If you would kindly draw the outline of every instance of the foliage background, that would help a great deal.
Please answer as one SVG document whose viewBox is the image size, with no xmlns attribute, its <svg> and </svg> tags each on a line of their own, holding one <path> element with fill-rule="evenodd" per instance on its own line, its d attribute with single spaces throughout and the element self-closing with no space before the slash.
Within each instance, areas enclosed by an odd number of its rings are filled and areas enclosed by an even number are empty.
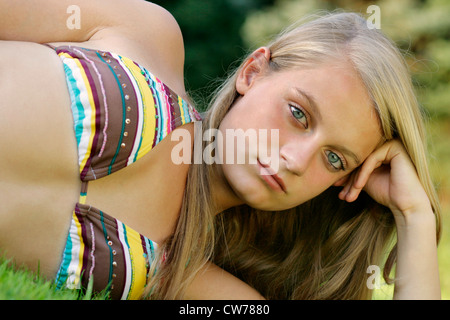
<svg viewBox="0 0 450 320">
<path fill-rule="evenodd" d="M 381 30 L 393 39 L 407 55 L 420 101 L 428 113 L 428 124 L 430 155 L 433 175 L 438 186 L 443 208 L 443 232 L 438 251 L 443 299 L 450 299 L 450 245 L 449 228 L 447 221 L 450 216 L 450 20 L 450 0 L 380 0 L 376 1 L 324 0 L 160 0 L 155 2 L 169 10 L 176 18 L 183 33 L 186 52 L 186 65 L 185 74 L 187 88 L 201 110 L 207 103 L 209 94 L 217 85 L 217 80 L 225 77 L 247 52 L 265 44 L 266 40 L 297 19 L 320 10 L 333 10 L 338 8 L 346 10 L 359 12 L 368 17 L 367 8 L 371 5 L 379 5 L 381 16 Z M 382 298 L 384 293 L 378 295 Z"/>
</svg>

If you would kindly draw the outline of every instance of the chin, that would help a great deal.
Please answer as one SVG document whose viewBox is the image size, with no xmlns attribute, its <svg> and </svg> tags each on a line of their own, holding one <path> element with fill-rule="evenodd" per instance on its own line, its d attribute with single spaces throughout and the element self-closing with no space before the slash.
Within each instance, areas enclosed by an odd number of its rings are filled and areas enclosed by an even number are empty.
<svg viewBox="0 0 450 320">
<path fill-rule="evenodd" d="M 255 209 L 267 211 L 279 211 L 287 209 L 291 207 L 287 204 L 281 199 L 269 191 L 264 188 L 264 186 L 256 186 L 255 188 L 251 188 L 248 184 L 246 186 L 245 184 L 234 190 L 244 204 L 245 204 Z"/>
</svg>

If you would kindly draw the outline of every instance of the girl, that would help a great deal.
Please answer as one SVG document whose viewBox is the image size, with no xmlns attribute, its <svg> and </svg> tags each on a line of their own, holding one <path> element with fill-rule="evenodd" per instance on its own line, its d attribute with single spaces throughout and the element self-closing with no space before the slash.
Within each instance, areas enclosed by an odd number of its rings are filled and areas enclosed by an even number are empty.
<svg viewBox="0 0 450 320">
<path fill-rule="evenodd" d="M 202 130 L 215 129 L 222 133 L 263 129 L 277 132 L 279 140 L 268 142 L 277 149 L 277 166 L 261 152 L 244 148 L 247 163 L 177 164 L 170 158 L 176 145 L 175 132 L 194 134 L 194 122 L 202 120 L 187 98 L 183 82 L 183 44 L 180 31 L 171 15 L 158 6 L 141 0 L 77 1 L 48 1 L 36 3 L 0 0 L 0 46 L 2 82 L 0 116 L 1 177 L 0 244 L 3 252 L 19 263 L 55 279 L 57 286 L 82 289 L 91 283 L 96 291 L 107 290 L 111 298 L 270 299 L 353 299 L 371 298 L 366 283 L 368 266 L 382 264 L 385 250 L 391 250 L 384 269 L 386 277 L 396 261 L 395 298 L 440 298 L 436 248 L 439 231 L 439 204 L 428 173 L 423 124 L 406 66 L 396 47 L 377 30 L 368 29 L 363 18 L 355 14 L 332 14 L 286 31 L 266 47 L 253 51 L 218 91 L 202 121 Z M 68 24 L 69 14 L 79 14 L 80 24 Z M 227 150 L 218 144 L 216 152 L 226 157 Z M 392 248 L 391 239 L 396 230 L 397 244 Z"/>
</svg>

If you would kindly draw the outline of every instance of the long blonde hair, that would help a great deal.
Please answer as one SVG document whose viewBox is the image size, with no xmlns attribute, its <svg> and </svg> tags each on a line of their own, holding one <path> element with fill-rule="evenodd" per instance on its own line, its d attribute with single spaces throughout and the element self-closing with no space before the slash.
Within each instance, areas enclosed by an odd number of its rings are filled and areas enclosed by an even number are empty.
<svg viewBox="0 0 450 320">
<path fill-rule="evenodd" d="M 368 195 L 362 194 L 355 203 L 347 203 L 338 199 L 338 188 L 331 187 L 315 198 L 295 208 L 279 212 L 265 212 L 245 206 L 234 207 L 216 216 L 210 193 L 212 167 L 204 163 L 191 165 L 189 173 L 181 212 L 175 234 L 160 248 L 164 255 L 152 270 L 147 290 L 154 298 L 175 299 L 182 298 L 185 290 L 195 275 L 207 261 L 211 260 L 257 289 L 262 295 L 269 299 L 370 299 L 371 292 L 366 285 L 368 265 L 377 265 L 383 268 L 386 281 L 390 281 L 389 275 L 396 261 L 395 226 L 393 217 L 388 209 L 375 203 Z M 417 101 L 407 64 L 397 47 L 378 30 L 369 28 L 360 14 L 343 12 L 325 14 L 311 21 L 290 27 L 268 45 L 271 53 L 270 70 L 274 72 L 299 67 L 316 65 L 334 59 L 346 59 L 350 61 L 365 85 L 380 119 L 381 127 L 386 140 L 397 138 L 402 141 L 417 170 L 419 178 L 430 199 L 437 221 L 437 240 L 440 234 L 440 206 L 428 169 L 425 131 L 422 112 Z M 205 116 L 202 129 L 217 128 L 237 97 L 235 85 L 238 68 L 218 89 Z"/>
</svg>

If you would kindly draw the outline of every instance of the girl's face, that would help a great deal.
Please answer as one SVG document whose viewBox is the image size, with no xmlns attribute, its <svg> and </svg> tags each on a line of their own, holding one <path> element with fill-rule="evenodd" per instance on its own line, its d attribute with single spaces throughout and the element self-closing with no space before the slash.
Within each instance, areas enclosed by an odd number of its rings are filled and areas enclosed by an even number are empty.
<svg viewBox="0 0 450 320">
<path fill-rule="evenodd" d="M 279 143 L 276 161 L 269 162 L 273 154 L 267 157 L 267 152 L 245 150 L 246 160 L 244 164 L 225 162 L 219 167 L 228 183 L 230 192 L 242 203 L 246 203 L 252 207 L 267 210 L 281 210 L 293 207 L 311 199 L 318 195 L 334 184 L 339 184 L 372 153 L 382 140 L 378 118 L 363 84 L 350 64 L 345 62 L 337 62 L 306 69 L 301 68 L 264 74 L 264 63 L 260 57 L 248 61 L 240 71 L 236 86 L 240 96 L 226 115 L 219 128 L 224 138 L 224 146 L 229 142 L 226 133 L 227 129 L 241 129 L 246 132 L 266 129 L 270 144 L 271 129 L 278 130 Z M 227 151 L 225 146 L 222 151 L 225 160 Z"/>
</svg>

